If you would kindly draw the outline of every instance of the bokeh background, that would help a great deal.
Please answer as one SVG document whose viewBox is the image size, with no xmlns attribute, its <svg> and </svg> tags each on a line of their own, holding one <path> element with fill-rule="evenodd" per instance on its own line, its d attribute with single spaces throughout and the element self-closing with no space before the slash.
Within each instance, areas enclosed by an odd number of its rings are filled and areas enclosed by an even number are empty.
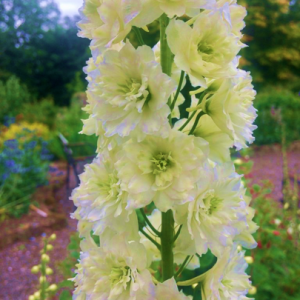
<svg viewBox="0 0 300 300">
<path fill-rule="evenodd" d="M 71 299 L 72 282 L 66 280 L 71 277 L 79 254 L 78 249 L 79 239 L 75 232 L 76 225 L 69 215 L 75 209 L 69 199 L 71 191 L 78 183 L 78 175 L 94 155 L 98 138 L 79 134 L 85 114 L 82 110 L 86 101 L 85 91 L 87 84 L 83 70 L 90 53 L 88 40 L 77 37 L 78 8 L 82 5 L 82 0 L 0 0 L 0 270 L 0 299 L 23 300 L 39 289 L 38 275 L 30 272 L 32 266 L 38 264 L 44 237 L 56 232 L 57 238 L 53 243 L 54 249 L 50 254 L 50 265 L 54 272 L 47 280 L 58 285 L 58 291 L 53 294 L 53 299 Z M 244 173 L 249 195 L 253 197 L 252 205 L 256 210 L 256 222 L 261 226 L 256 235 L 258 249 L 246 253 L 250 263 L 249 268 L 253 283 L 253 296 L 258 300 L 300 300 L 299 207 L 300 155 L 300 0 L 239 0 L 239 4 L 246 6 L 248 13 L 243 41 L 248 46 L 241 51 L 240 67 L 251 72 L 254 85 L 258 93 L 254 106 L 259 110 L 256 122 L 255 143 L 244 152 L 231 152 L 238 171 Z M 159 23 L 155 22 L 149 26 L 150 33 L 143 32 L 143 38 L 148 45 L 154 46 L 159 38 Z M 129 37 L 133 44 L 137 45 L 134 34 L 130 32 Z M 180 110 L 185 113 L 185 106 Z M 209 255 L 206 260 L 209 266 Z"/>
</svg>

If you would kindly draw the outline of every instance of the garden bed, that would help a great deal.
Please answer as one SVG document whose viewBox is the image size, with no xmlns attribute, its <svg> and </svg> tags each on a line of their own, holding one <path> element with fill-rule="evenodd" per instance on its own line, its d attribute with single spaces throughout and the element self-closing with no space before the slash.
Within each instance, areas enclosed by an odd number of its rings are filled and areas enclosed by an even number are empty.
<svg viewBox="0 0 300 300">
<path fill-rule="evenodd" d="M 65 165 L 62 161 L 61 163 L 56 163 L 51 166 L 52 171 L 49 177 L 49 185 L 45 186 L 39 187 L 33 196 L 32 203 L 28 214 L 24 215 L 20 218 L 6 218 L 0 225 L 0 250 L 16 242 L 28 240 L 30 238 L 38 236 L 49 230 L 63 229 L 67 224 L 67 220 L 69 211 L 66 211 L 62 203 L 61 198 L 67 198 L 65 191 L 65 177 L 66 179 Z"/>
</svg>

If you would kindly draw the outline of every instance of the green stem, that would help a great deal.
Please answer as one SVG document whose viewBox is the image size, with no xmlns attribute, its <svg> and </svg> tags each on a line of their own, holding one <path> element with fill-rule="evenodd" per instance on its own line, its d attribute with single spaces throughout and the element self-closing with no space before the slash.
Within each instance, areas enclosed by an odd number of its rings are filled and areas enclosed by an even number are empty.
<svg viewBox="0 0 300 300">
<path fill-rule="evenodd" d="M 173 243 L 175 243 L 181 232 L 182 228 L 183 225 L 180 225 L 180 226 L 174 237 L 174 239 Z"/>
<path fill-rule="evenodd" d="M 150 227 L 154 234 L 157 234 L 155 235 L 160 236 L 161 233 L 155 228 L 147 217 L 147 216 L 142 208 L 141 207 L 140 211 L 147 225 Z"/>
<path fill-rule="evenodd" d="M 160 60 L 162 68 L 163 73 L 168 74 L 166 75 L 171 76 L 172 66 L 173 61 L 174 57 L 169 47 L 167 42 L 166 29 L 169 23 L 169 19 L 166 14 L 163 14 L 160 18 Z M 170 125 L 172 126 L 172 121 L 171 112 L 168 117 Z M 168 106 L 171 107 L 171 96 L 168 100 Z"/>
<path fill-rule="evenodd" d="M 171 210 L 168 211 L 162 214 L 161 244 L 162 268 L 163 277 L 163 281 L 172 278 L 174 274 L 174 261 L 173 252 L 174 230 L 174 221 L 173 214 Z M 169 23 L 169 19 L 166 14 L 163 14 L 160 19 L 160 62 L 162 67 L 162 71 L 169 76 L 171 76 L 173 57 L 174 57 L 169 47 L 167 42 L 166 29 Z M 170 113 L 169 118 L 170 125 L 172 124 L 171 115 Z M 168 105 L 171 106 L 171 101 L 169 97 L 168 101 Z"/>
<path fill-rule="evenodd" d="M 163 14 L 160 19 L 160 60 L 162 68 L 163 73 L 168 74 L 166 75 L 171 76 L 172 65 L 174 56 L 173 55 L 169 47 L 167 42 L 166 29 L 169 23 L 169 19 L 166 14 Z"/>
<path fill-rule="evenodd" d="M 167 280 L 173 277 L 174 275 L 174 256 L 173 252 L 174 230 L 174 221 L 173 214 L 171 210 L 169 210 L 165 213 L 162 213 L 162 220 L 161 243 L 161 247 L 162 265 L 163 281 Z"/>
<path fill-rule="evenodd" d="M 175 280 L 179 275 L 180 277 L 180 275 L 184 269 L 188 262 L 190 258 L 190 255 L 188 255 L 185 259 L 181 265 L 179 269 L 176 273 L 175 276 Z"/>
<path fill-rule="evenodd" d="M 141 228 L 139 229 L 142 234 L 147 238 L 160 250 L 161 250 L 161 245 L 158 244 L 160 243 L 158 243 L 147 233 Z"/>
<path fill-rule="evenodd" d="M 205 116 L 205 114 L 202 110 L 197 116 L 192 128 L 189 133 L 189 135 L 192 135 L 197 127 L 198 124 L 200 119 L 204 114 Z"/>
<path fill-rule="evenodd" d="M 188 124 L 193 118 L 197 112 L 198 111 L 194 111 L 187 120 L 179 129 L 179 131 L 182 131 Z M 207 93 L 203 93 L 200 97 L 198 102 L 197 105 L 198 106 L 202 101 L 206 94 Z"/>
<path fill-rule="evenodd" d="M 185 72 L 183 71 L 181 71 L 181 74 L 179 82 L 176 93 L 174 97 L 174 99 L 172 103 L 170 108 L 172 113 L 172 111 L 173 111 L 177 101 L 178 97 L 180 93 L 184 78 L 185 74 Z"/>
<path fill-rule="evenodd" d="M 142 35 L 139 28 L 138 28 L 134 26 L 132 27 L 135 34 L 138 42 L 140 46 L 141 46 L 145 45 Z"/>
</svg>

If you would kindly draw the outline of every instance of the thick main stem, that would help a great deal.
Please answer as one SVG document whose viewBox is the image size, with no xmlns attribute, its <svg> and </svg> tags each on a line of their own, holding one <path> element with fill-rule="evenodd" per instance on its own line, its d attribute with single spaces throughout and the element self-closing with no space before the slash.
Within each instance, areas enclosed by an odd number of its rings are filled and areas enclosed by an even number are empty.
<svg viewBox="0 0 300 300">
<path fill-rule="evenodd" d="M 167 42 L 166 29 L 169 23 L 169 19 L 166 14 L 163 14 L 160 19 L 160 60 L 162 68 L 163 73 L 164 73 L 170 76 L 171 74 L 173 58 L 173 55 L 169 47 Z"/>
<path fill-rule="evenodd" d="M 162 213 L 162 219 L 161 242 L 161 249 L 162 263 L 162 267 L 163 279 L 164 281 L 173 277 L 174 275 L 174 258 L 173 253 L 174 231 L 174 221 L 173 214 L 171 210 L 170 210 L 165 213 Z"/>
<path fill-rule="evenodd" d="M 174 275 L 174 260 L 173 253 L 174 231 L 174 221 L 173 214 L 171 210 L 168 211 L 162 214 L 161 241 L 162 270 L 163 276 L 163 281 L 172 278 Z M 169 19 L 166 14 L 163 14 L 160 19 L 160 60 L 163 72 L 169 76 L 171 75 L 172 64 L 173 60 L 173 56 L 167 42 L 166 29 L 169 23 Z M 172 104 L 168 102 L 169 106 Z"/>
</svg>

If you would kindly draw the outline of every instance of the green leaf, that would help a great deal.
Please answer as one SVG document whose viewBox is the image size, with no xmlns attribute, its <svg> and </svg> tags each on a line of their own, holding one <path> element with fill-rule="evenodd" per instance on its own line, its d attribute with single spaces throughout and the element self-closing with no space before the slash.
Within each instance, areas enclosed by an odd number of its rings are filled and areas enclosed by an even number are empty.
<svg viewBox="0 0 300 300">
<path fill-rule="evenodd" d="M 59 300 L 72 300 L 72 296 L 70 292 L 65 290 L 63 291 L 62 292 L 59 297 Z"/>
</svg>

